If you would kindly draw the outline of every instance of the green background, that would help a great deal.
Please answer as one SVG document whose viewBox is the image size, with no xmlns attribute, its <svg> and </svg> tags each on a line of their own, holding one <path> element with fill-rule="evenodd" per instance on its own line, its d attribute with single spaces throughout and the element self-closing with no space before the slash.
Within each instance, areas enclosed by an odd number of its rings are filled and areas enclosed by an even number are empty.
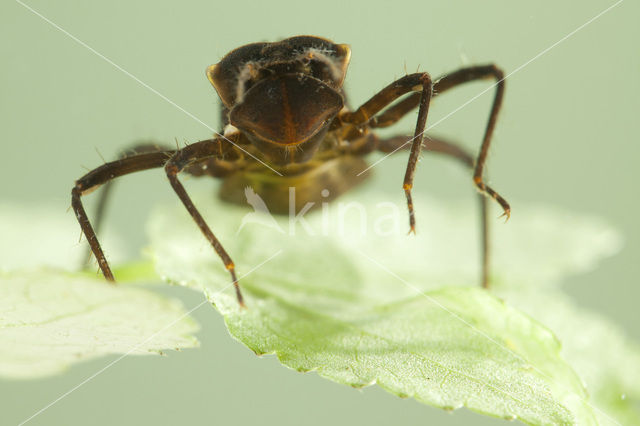
<svg viewBox="0 0 640 426">
<path fill-rule="evenodd" d="M 28 1 L 29 6 L 211 126 L 217 128 L 217 98 L 203 71 L 232 49 L 248 42 L 273 40 L 297 34 L 320 35 L 352 46 L 352 60 L 346 83 L 352 104 L 359 104 L 394 79 L 420 68 L 436 76 L 467 64 L 495 62 L 509 74 L 614 3 L 610 1 L 555 2 L 371 1 L 165 2 L 141 1 Z M 567 290 L 585 306 L 613 318 L 638 340 L 637 315 L 640 238 L 638 215 L 640 76 L 638 2 L 627 0 L 508 78 L 506 96 L 488 166 L 491 183 L 513 203 L 513 220 L 517 220 L 519 203 L 550 205 L 605 218 L 621 231 L 626 242 L 623 251 L 586 275 L 567 277 Z M 212 132 L 15 1 L 0 4 L 0 119 L 2 136 L 1 201 L 37 206 L 38 202 L 54 203 L 64 212 L 74 180 L 102 162 L 96 150 L 108 159 L 135 140 L 152 138 L 169 144 L 191 142 L 209 137 Z M 163 357 L 126 357 L 33 419 L 28 424 L 273 424 L 495 424 L 503 422 L 461 410 L 451 414 L 386 394 L 376 387 L 358 391 L 282 368 L 273 357 L 259 358 L 229 337 L 217 312 L 203 307 L 193 314 L 202 323 L 201 348 Z M 78 365 L 62 376 L 27 382 L 0 381 L 0 424 L 18 424 L 111 362 L 114 356 Z M 144 244 L 143 223 L 153 203 L 177 201 L 160 170 L 129 177 L 117 189 L 109 215 L 110 224 L 127 236 L 131 253 Z M 425 157 L 417 174 L 416 195 L 427 192 L 445 200 L 468 198 L 474 193 L 468 173 L 445 161 Z M 492 96 L 488 93 L 437 126 L 433 133 L 449 135 L 476 150 Z M 435 122 L 488 86 L 477 82 L 437 99 L 428 121 Z M 400 191 L 405 157 L 389 159 L 375 169 L 378 184 L 388 191 Z M 202 297 L 182 289 L 168 289 L 189 307 L 197 305 Z M 410 133 L 414 114 L 396 126 L 398 131 Z"/>
</svg>

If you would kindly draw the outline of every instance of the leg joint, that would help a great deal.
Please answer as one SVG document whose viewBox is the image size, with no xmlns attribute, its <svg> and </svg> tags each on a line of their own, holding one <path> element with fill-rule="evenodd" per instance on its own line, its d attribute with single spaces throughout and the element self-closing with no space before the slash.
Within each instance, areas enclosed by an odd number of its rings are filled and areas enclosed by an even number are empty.
<svg viewBox="0 0 640 426">
<path fill-rule="evenodd" d="M 494 64 L 490 64 L 489 67 L 491 71 L 491 74 L 495 77 L 497 81 L 502 81 L 505 77 L 504 71 L 496 65 Z"/>
<path fill-rule="evenodd" d="M 175 163 L 172 159 L 165 164 L 165 171 L 167 175 L 176 175 L 179 173 L 180 169 Z"/>
</svg>

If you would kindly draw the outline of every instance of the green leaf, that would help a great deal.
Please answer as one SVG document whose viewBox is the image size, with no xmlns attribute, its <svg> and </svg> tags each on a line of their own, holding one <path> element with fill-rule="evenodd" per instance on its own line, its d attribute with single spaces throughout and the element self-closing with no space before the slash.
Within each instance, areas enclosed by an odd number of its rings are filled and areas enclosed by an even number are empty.
<svg viewBox="0 0 640 426">
<path fill-rule="evenodd" d="M 235 261 L 248 308 L 240 310 L 230 287 L 228 273 L 184 210 L 164 208 L 153 216 L 149 230 L 158 273 L 169 281 L 203 291 L 222 314 L 231 334 L 258 354 L 275 353 L 283 364 L 299 371 L 312 371 L 337 382 L 359 387 L 376 383 L 393 393 L 447 409 L 465 407 L 501 418 L 517 418 L 531 424 L 595 424 L 595 417 L 579 378 L 560 356 L 560 344 L 548 329 L 479 288 L 448 286 L 478 281 L 470 278 L 478 263 L 471 256 L 461 257 L 475 221 L 462 225 L 433 204 L 417 205 L 421 222 L 436 228 L 436 237 L 424 230 L 418 238 L 406 237 L 406 213 L 403 205 L 395 210 L 373 194 L 358 196 L 368 202 L 363 208 L 367 214 L 379 214 L 360 228 L 358 208 L 331 210 L 325 218 L 320 215 L 308 216 L 309 226 L 290 227 L 286 219 L 278 219 L 276 226 L 268 216 L 255 216 L 241 228 L 247 210 L 204 199 L 195 202 Z M 390 235 L 375 234 L 390 213 L 399 223 Z M 442 221 L 432 220 L 439 214 Z"/>
<path fill-rule="evenodd" d="M 562 342 L 562 354 L 571 364 L 586 384 L 600 424 L 615 424 L 615 421 L 625 425 L 640 424 L 640 345 L 630 340 L 619 327 L 600 315 L 588 311 L 575 305 L 565 294 L 558 290 L 520 289 L 516 290 L 500 287 L 497 292 L 511 304 L 532 315 L 552 329 Z"/>
<path fill-rule="evenodd" d="M 544 287 L 556 287 L 567 275 L 587 272 L 595 268 L 599 260 L 616 254 L 622 246 L 622 236 L 602 219 L 583 214 L 577 214 L 550 207 L 538 207 L 523 205 L 506 225 L 499 221 L 490 225 L 495 233 L 493 237 L 494 241 L 496 282 L 502 282 L 512 288 L 519 287 L 535 287 L 542 291 Z"/>
<path fill-rule="evenodd" d="M 198 330 L 197 324 L 186 314 L 182 304 L 139 288 L 133 288 L 124 284 L 110 285 L 102 279 L 64 273 L 51 269 L 44 269 L 39 271 L 0 273 L 0 376 L 12 378 L 33 378 L 58 373 L 73 363 L 110 354 L 140 355 L 145 354 L 156 354 L 165 349 L 175 349 L 195 347 L 199 344 L 192 334 Z"/>
<path fill-rule="evenodd" d="M 149 260 L 139 260 L 120 265 L 113 269 L 114 276 L 116 276 L 119 281 L 131 283 L 152 284 L 161 284 L 161 280 L 156 273 L 154 264 Z"/>
<path fill-rule="evenodd" d="M 622 243 L 621 235 L 599 218 L 567 212 L 555 208 L 524 205 L 515 201 L 513 214 L 508 222 L 497 218 L 498 213 L 489 213 L 489 222 L 492 253 L 492 281 L 504 283 L 510 287 L 557 287 L 567 275 L 589 271 L 602 259 L 618 252 Z M 417 236 L 407 237 L 407 216 L 402 199 L 398 200 L 400 229 L 391 236 L 382 238 L 371 235 L 363 237 L 349 233 L 347 243 L 352 247 L 364 249 L 374 257 L 393 267 L 394 272 L 408 276 L 421 277 L 420 284 L 423 289 L 438 288 L 444 285 L 466 285 L 477 282 L 480 265 L 479 216 L 475 203 L 455 203 L 444 205 L 437 201 L 416 197 Z M 357 199 L 367 199 L 368 216 L 375 216 L 379 212 L 380 196 L 366 192 Z M 330 220 L 340 220 L 337 209 L 330 215 Z"/>
<path fill-rule="evenodd" d="M 81 233 L 78 223 L 73 213 L 68 207 L 68 199 L 64 202 L 45 204 L 35 204 L 23 205 L 6 203 L 0 203 L 0 235 L 2 239 L 0 246 L 0 270 L 11 271 L 45 266 L 67 270 L 76 270 L 81 266 L 87 250 L 87 244 L 85 240 L 79 241 Z M 117 235 L 107 229 L 107 232 L 101 232 L 100 240 L 109 255 L 109 261 L 116 264 L 123 259 L 123 245 Z"/>
</svg>

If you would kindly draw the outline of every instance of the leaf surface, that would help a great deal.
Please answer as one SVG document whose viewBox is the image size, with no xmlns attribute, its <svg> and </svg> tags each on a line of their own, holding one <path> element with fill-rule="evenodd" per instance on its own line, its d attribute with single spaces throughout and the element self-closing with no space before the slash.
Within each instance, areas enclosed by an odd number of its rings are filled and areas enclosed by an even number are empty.
<svg viewBox="0 0 640 426">
<path fill-rule="evenodd" d="M 135 288 L 121 283 L 117 286 L 109 285 L 102 279 L 76 275 L 51 269 L 43 269 L 39 271 L 0 273 L 0 376 L 11 378 L 34 378 L 58 373 L 74 363 L 110 354 L 140 355 L 145 354 L 157 354 L 166 349 L 177 349 L 194 347 L 199 344 L 193 335 L 199 327 L 186 313 L 181 303 L 140 288 Z"/>
<path fill-rule="evenodd" d="M 560 355 L 560 343 L 546 327 L 478 287 L 459 287 L 465 274 L 473 268 L 474 260 L 461 260 L 446 242 L 445 251 L 453 254 L 447 263 L 440 253 L 438 268 L 428 268 L 436 262 L 430 257 L 444 242 L 429 237 L 407 238 L 404 229 L 387 234 L 360 231 L 362 223 L 335 210 L 326 217 L 318 214 L 308 217 L 306 224 L 290 222 L 207 199 L 195 201 L 235 261 L 248 308 L 240 309 L 231 288 L 228 273 L 185 211 L 166 208 L 154 215 L 149 229 L 158 273 L 168 281 L 202 291 L 223 315 L 230 333 L 258 354 L 276 354 L 283 364 L 298 371 L 315 371 L 321 376 L 356 388 L 376 383 L 392 393 L 447 409 L 465 407 L 494 416 L 538 424 L 595 424 L 596 418 L 580 379 Z M 452 215 L 442 215 L 446 222 L 425 221 L 461 234 L 460 221 L 451 229 Z M 370 195 L 365 210 L 380 207 Z M 382 226 L 380 216 L 366 226 Z M 583 264 L 583 260 L 569 262 L 569 267 Z M 421 211 L 429 211 L 425 205 L 418 206 Z M 407 215 L 398 209 L 394 214 Z M 453 276 L 449 284 L 444 277 Z M 461 272 L 456 275 L 456 262 Z"/>
</svg>

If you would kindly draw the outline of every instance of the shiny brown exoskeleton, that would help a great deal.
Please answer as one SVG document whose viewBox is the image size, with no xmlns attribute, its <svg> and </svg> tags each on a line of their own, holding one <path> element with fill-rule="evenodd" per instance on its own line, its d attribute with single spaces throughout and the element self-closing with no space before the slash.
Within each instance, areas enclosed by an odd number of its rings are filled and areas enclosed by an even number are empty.
<svg viewBox="0 0 640 426">
<path fill-rule="evenodd" d="M 223 134 L 174 150 L 151 144 L 139 145 L 116 161 L 104 164 L 79 179 L 72 190 L 72 205 L 81 227 L 106 279 L 114 281 L 113 275 L 81 202 L 81 196 L 119 176 L 151 168 L 164 167 L 173 188 L 230 273 L 239 303 L 244 304 L 232 260 L 195 207 L 177 176 L 182 171 L 198 176 L 206 175 L 223 179 L 220 197 L 231 202 L 244 203 L 243 189 L 249 186 L 263 199 L 273 213 L 289 213 L 289 187 L 296 188 L 295 211 L 311 201 L 327 201 L 327 189 L 330 198 L 336 197 L 362 180 L 367 166 L 362 156 L 374 151 L 392 153 L 411 146 L 403 184 L 409 211 L 410 230 L 415 233 L 415 220 L 411 195 L 415 169 L 420 152 L 431 98 L 461 84 L 485 78 L 495 79 L 496 92 L 479 153 L 476 160 L 456 144 L 426 136 L 425 149 L 454 157 L 474 169 L 473 180 L 481 194 L 483 257 L 482 286 L 488 285 L 488 258 L 486 194 L 497 201 L 509 217 L 510 205 L 483 181 L 482 172 L 504 92 L 504 74 L 494 65 L 474 66 L 458 70 L 434 80 L 425 72 L 406 75 L 387 86 L 353 112 L 346 106 L 343 84 L 350 58 L 349 46 L 313 36 L 297 36 L 273 43 L 255 43 L 243 46 L 227 54 L 219 63 L 208 68 L 207 75 L 222 101 Z M 418 117 L 414 137 L 400 136 L 380 139 L 370 130 L 389 126 L 417 107 Z M 99 205 L 97 223 L 100 219 L 107 192 L 105 188 Z"/>
</svg>

